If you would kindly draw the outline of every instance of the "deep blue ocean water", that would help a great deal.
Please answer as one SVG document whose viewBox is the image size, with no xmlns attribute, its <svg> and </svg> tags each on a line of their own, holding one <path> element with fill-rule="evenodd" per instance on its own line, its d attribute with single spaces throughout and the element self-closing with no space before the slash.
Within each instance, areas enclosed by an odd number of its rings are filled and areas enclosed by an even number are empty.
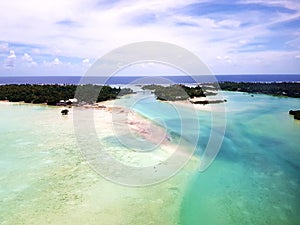
<svg viewBox="0 0 300 225">
<path fill-rule="evenodd" d="M 0 76 L 0 84 L 56 84 L 78 84 L 82 78 L 79 76 L 33 76 L 29 77 L 23 76 L 16 77 Z M 215 75 L 216 79 L 220 82 L 222 81 L 245 82 L 300 82 L 300 75 Z M 89 83 L 102 84 L 126 84 L 135 83 L 144 77 L 130 76 L 113 76 L 108 79 L 103 77 L 93 77 L 89 78 Z M 189 76 L 165 76 L 161 77 L 176 83 L 196 83 L 194 79 Z M 210 82 L 215 81 L 213 77 L 208 75 L 203 76 L 198 76 L 199 80 L 203 82 Z M 152 79 L 149 79 L 149 83 L 153 83 L 157 77 L 152 77 Z"/>
</svg>

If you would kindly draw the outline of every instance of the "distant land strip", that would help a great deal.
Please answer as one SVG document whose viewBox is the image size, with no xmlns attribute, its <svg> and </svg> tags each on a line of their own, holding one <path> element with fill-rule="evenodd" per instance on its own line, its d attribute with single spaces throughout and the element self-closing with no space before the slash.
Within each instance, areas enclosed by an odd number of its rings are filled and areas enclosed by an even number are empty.
<svg viewBox="0 0 300 225">
<path fill-rule="evenodd" d="M 74 98 L 76 91 L 78 91 L 76 102 L 81 103 L 91 103 L 98 102 L 115 99 L 120 96 L 133 93 L 132 89 L 126 88 L 121 88 L 111 87 L 107 85 L 103 86 L 89 84 L 76 86 L 78 85 L 42 85 L 20 84 L 21 85 L 13 84 L 9 85 L 0 85 L 0 100 L 4 101 L 17 102 L 21 102 L 37 104 L 58 105 L 58 104 L 67 102 L 70 104 L 75 103 L 69 100 Z"/>
<path fill-rule="evenodd" d="M 300 83 L 298 82 L 275 82 L 271 83 L 249 82 L 220 82 L 219 85 L 222 90 L 230 91 L 234 91 L 245 92 L 255 94 L 265 94 L 269 95 L 287 97 L 300 98 Z"/>
</svg>

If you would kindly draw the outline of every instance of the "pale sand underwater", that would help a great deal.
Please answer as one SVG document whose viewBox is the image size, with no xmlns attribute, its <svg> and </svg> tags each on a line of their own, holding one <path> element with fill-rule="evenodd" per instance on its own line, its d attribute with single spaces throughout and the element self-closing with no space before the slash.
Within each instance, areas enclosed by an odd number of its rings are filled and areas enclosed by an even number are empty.
<svg viewBox="0 0 300 225">
<path fill-rule="evenodd" d="M 180 203 L 190 174 L 195 171 L 196 159 L 191 162 L 181 171 L 169 180 L 154 186 L 139 188 L 125 187 L 106 180 L 94 172 L 83 159 L 77 146 L 73 127 L 72 110 L 68 116 L 60 116 L 60 108 L 36 105 L 12 103 L 0 104 L 1 115 L 2 121 L 5 117 L 5 124 L 1 123 L 2 128 L 1 135 L 1 159 L 0 163 L 1 171 L 0 179 L 1 183 L 0 194 L 0 218 L 1 224 L 177 224 L 179 220 Z M 164 143 L 162 149 L 143 158 L 143 153 L 133 152 L 128 152 L 127 159 L 129 164 L 142 163 L 141 158 L 147 163 L 154 163 L 169 155 L 168 143 Z M 100 139 L 113 134 L 110 111 L 106 109 L 101 110 L 94 110 L 96 124 L 101 128 Z M 134 121 L 133 132 L 140 132 L 145 125 L 150 126 L 149 121 L 137 115 L 132 114 L 130 119 Z M 120 146 L 109 146 L 108 150 L 115 153 L 115 157 L 121 160 L 126 156 Z M 142 137 L 153 141 L 151 136 L 142 133 Z"/>
</svg>

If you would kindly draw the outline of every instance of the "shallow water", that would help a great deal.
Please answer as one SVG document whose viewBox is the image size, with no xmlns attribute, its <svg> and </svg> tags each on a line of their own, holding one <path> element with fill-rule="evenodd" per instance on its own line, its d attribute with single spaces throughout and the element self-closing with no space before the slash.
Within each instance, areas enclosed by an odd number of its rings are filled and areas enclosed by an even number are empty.
<svg viewBox="0 0 300 225">
<path fill-rule="evenodd" d="M 191 174 L 196 169 L 190 164 L 186 169 L 167 181 L 154 186 L 142 188 L 132 188 L 110 182 L 94 172 L 83 159 L 77 145 L 73 124 L 72 115 L 61 117 L 59 108 L 24 104 L 0 104 L 0 131 L 1 135 L 0 150 L 0 224 L 129 224 L 177 224 L 180 216 L 180 204 L 185 186 Z M 119 144 L 103 143 L 111 146 L 110 150 L 119 152 L 127 150 Z M 102 123 L 98 126 L 102 128 Z"/>
<path fill-rule="evenodd" d="M 82 158 L 77 145 L 73 127 L 73 120 L 69 117 L 61 117 L 59 108 L 42 106 L 0 104 L 0 224 L 189 224 L 296 224 L 300 219 L 299 211 L 300 189 L 300 148 L 300 123 L 288 115 L 288 110 L 300 108 L 299 99 L 273 97 L 264 95 L 256 95 L 252 98 L 249 94 L 224 92 L 227 103 L 227 130 L 221 150 L 213 164 L 203 173 L 197 172 L 197 160 L 192 161 L 171 179 L 157 185 L 143 188 L 130 188 L 111 183 L 95 173 Z M 155 101 L 153 97 L 145 96 L 144 100 L 134 105 L 133 109 L 145 116 L 167 126 L 174 140 L 181 130 L 177 111 L 168 104 Z M 210 112 L 202 110 L 199 114 L 200 134 L 196 155 L 201 154 L 206 145 L 211 127 Z M 104 143 L 109 149 L 120 151 L 125 149 L 117 142 L 110 143 L 106 136 Z M 188 139 L 193 135 L 193 125 L 190 130 L 184 130 L 184 137 Z M 182 114 L 189 118 L 189 109 L 182 109 Z"/>
<path fill-rule="evenodd" d="M 297 224 L 300 220 L 299 212 L 300 208 L 300 141 L 299 137 L 300 131 L 300 123 L 287 114 L 290 109 L 300 109 L 300 99 L 280 98 L 263 95 L 256 95 L 252 97 L 247 94 L 226 92 L 225 95 L 228 100 L 227 107 L 227 128 L 225 138 L 221 149 L 216 159 L 209 169 L 203 173 L 195 173 L 183 200 L 180 224 Z"/>
</svg>

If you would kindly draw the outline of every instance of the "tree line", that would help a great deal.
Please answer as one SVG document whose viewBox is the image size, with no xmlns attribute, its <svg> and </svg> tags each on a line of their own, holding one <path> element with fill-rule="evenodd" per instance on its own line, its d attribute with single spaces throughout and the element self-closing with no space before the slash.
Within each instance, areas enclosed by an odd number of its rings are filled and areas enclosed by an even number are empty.
<svg viewBox="0 0 300 225">
<path fill-rule="evenodd" d="M 204 91 L 199 85 L 195 87 L 189 87 L 184 85 L 178 84 L 167 86 L 165 86 L 152 84 L 150 85 L 146 85 L 141 88 L 145 90 L 150 90 L 154 92 L 155 95 L 158 100 L 169 101 L 186 100 L 190 98 L 199 97 L 205 97 L 208 95 L 215 95 L 215 93 L 207 91 Z"/>
<path fill-rule="evenodd" d="M 45 103 L 49 105 L 55 105 L 61 101 L 59 100 L 66 100 L 74 98 L 77 89 L 77 94 L 76 96 L 79 102 L 83 102 L 90 103 L 103 101 L 108 100 L 115 99 L 120 96 L 132 93 L 132 89 L 126 88 L 121 89 L 121 88 L 112 87 L 105 85 L 105 86 L 86 84 L 88 85 L 57 85 L 59 84 L 51 85 L 41 85 L 23 84 L 19 85 L 15 84 L 8 85 L 0 85 L 0 100 L 7 100 L 13 102 L 18 102 L 23 101 L 26 103 L 32 103 L 36 104 Z"/>
<path fill-rule="evenodd" d="M 243 92 L 254 93 L 267 94 L 277 96 L 283 96 L 299 98 L 300 96 L 300 83 L 292 82 L 283 82 L 279 83 L 275 82 L 271 83 L 266 83 L 236 82 L 222 82 L 218 84 L 222 90 L 233 91 L 238 91 Z"/>
</svg>

